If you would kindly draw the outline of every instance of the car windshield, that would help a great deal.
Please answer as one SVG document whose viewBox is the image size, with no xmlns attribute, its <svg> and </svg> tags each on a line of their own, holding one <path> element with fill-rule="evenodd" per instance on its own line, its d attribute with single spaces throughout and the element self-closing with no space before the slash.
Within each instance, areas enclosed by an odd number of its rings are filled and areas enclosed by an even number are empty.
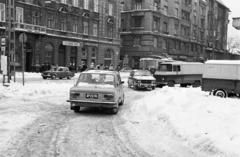
<svg viewBox="0 0 240 157">
<path fill-rule="evenodd" d="M 151 75 L 150 71 L 136 71 L 135 74 L 137 76 L 151 76 L 152 74 Z"/>
<path fill-rule="evenodd" d="M 81 74 L 80 74 L 77 84 L 78 85 L 80 83 L 98 84 L 107 84 L 114 85 L 115 78 L 114 80 L 114 75 L 108 74 L 104 74 L 88 73 L 83 73 Z"/>
</svg>

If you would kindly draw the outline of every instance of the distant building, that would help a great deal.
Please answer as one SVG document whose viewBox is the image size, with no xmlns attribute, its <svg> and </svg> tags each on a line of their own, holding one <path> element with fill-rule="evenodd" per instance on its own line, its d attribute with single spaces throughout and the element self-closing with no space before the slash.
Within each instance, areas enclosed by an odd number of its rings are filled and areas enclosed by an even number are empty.
<svg viewBox="0 0 240 157">
<path fill-rule="evenodd" d="M 122 13 L 121 40 L 122 40 L 121 55 L 122 60 L 128 60 L 131 67 L 138 67 L 140 57 L 152 55 L 168 55 L 177 60 L 194 61 L 198 61 L 202 60 L 229 57 L 224 55 L 226 54 L 228 14 L 229 10 L 223 3 L 218 0 L 124 0 L 124 5 Z"/>
<path fill-rule="evenodd" d="M 64 66 L 70 66 L 76 70 L 78 66 L 84 62 L 89 66 L 93 61 L 95 65 L 99 64 L 108 65 L 113 64 L 117 66 L 119 62 L 120 46 L 120 36 L 119 32 L 120 26 L 120 0 L 15 0 L 16 12 L 16 45 L 15 60 L 18 69 L 22 66 L 21 53 L 21 44 L 18 39 L 20 34 L 24 32 L 27 34 L 27 42 L 25 47 L 26 53 L 25 57 L 26 61 L 25 67 L 26 71 L 39 71 L 44 64 Z M 0 31 L 2 37 L 5 33 L 6 20 L 5 16 L 6 8 L 6 0 L 0 0 Z"/>
</svg>

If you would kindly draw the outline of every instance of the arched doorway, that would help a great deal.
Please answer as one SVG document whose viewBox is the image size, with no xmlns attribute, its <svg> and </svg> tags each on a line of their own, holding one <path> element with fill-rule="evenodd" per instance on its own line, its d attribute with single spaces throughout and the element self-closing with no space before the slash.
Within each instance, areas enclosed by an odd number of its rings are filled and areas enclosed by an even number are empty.
<svg viewBox="0 0 240 157">
<path fill-rule="evenodd" d="M 66 66 L 66 46 L 62 45 L 60 45 L 59 48 L 58 61 L 58 65 L 61 66 Z"/>
<path fill-rule="evenodd" d="M 107 49 L 104 54 L 104 66 L 108 66 L 109 68 L 110 64 L 112 64 L 113 57 L 114 51 L 111 49 Z"/>
</svg>

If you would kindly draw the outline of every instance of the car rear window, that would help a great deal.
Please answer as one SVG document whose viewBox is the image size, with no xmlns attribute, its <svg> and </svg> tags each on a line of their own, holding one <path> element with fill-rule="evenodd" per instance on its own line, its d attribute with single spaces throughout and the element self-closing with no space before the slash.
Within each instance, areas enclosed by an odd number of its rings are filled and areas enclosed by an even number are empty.
<svg viewBox="0 0 240 157">
<path fill-rule="evenodd" d="M 96 84 L 109 84 L 113 85 L 115 81 L 114 75 L 108 74 L 104 74 L 88 73 L 84 73 L 80 74 L 78 81 L 78 83 L 85 82 L 83 83 Z"/>
</svg>

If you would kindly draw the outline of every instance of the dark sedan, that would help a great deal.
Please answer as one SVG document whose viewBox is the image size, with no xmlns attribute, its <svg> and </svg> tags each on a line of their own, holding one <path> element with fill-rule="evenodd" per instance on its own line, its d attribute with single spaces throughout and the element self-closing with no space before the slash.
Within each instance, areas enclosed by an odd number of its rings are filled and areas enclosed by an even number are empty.
<svg viewBox="0 0 240 157">
<path fill-rule="evenodd" d="M 70 79 L 73 77 L 74 77 L 74 73 L 68 70 L 70 69 L 67 67 L 53 67 L 55 68 L 51 68 L 50 70 L 42 72 L 42 74 L 41 74 L 43 79 L 45 79 L 49 78 L 54 79 L 58 78 L 61 79 L 65 78 Z"/>
</svg>

